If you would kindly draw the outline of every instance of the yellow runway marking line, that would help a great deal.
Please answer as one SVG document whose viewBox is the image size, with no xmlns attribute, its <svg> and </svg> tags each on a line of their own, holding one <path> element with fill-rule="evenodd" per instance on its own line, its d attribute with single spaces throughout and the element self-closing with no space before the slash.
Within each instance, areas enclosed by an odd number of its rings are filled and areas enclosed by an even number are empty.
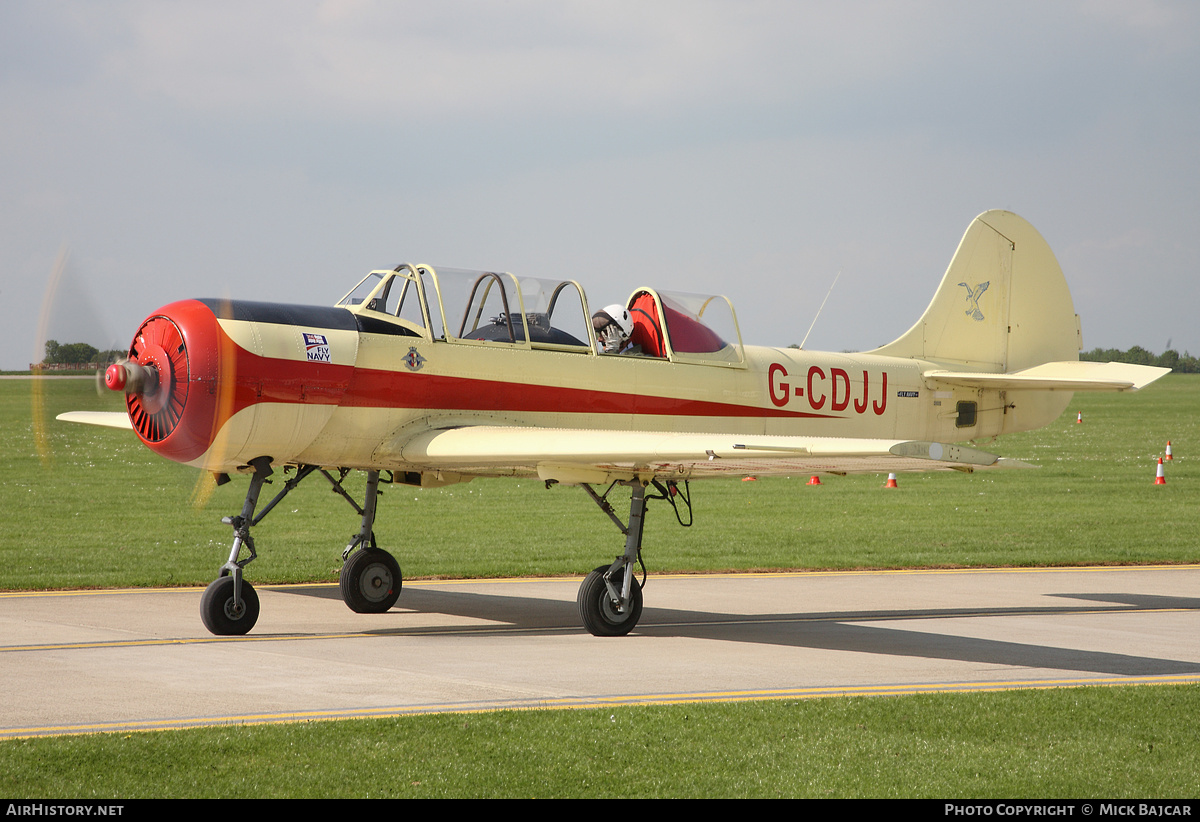
<svg viewBox="0 0 1200 822">
<path fill-rule="evenodd" d="M 408 706 L 386 706 L 315 711 L 299 711 L 118 722 L 0 728 L 0 739 L 12 739 L 84 734 L 145 732 L 231 725 L 287 724 L 305 722 L 380 718 L 447 713 L 481 713 L 508 710 L 575 710 L 730 702 L 832 698 L 854 696 L 893 696 L 934 693 L 984 693 L 1008 690 L 1065 688 L 1070 687 L 1186 684 L 1200 682 L 1200 674 L 1176 674 L 1159 676 L 1055 679 L 1051 680 L 1013 680 L 989 682 L 954 682 L 811 687 L 791 689 L 742 690 L 667 694 L 652 694 L 521 700 L 503 702 L 452 703 Z"/>
<path fill-rule="evenodd" d="M 382 630 L 367 630 L 356 632 L 298 635 L 291 634 L 199 637 L 101 641 L 78 643 L 0 646 L 0 653 L 64 650 L 211 644 L 218 643 L 249 643 L 354 639 L 370 639 L 396 637 L 436 636 L 449 634 L 514 633 L 583 633 L 583 629 L 577 626 L 526 628 L 484 625 L 480 626 L 461 626 L 434 628 Z"/>
</svg>

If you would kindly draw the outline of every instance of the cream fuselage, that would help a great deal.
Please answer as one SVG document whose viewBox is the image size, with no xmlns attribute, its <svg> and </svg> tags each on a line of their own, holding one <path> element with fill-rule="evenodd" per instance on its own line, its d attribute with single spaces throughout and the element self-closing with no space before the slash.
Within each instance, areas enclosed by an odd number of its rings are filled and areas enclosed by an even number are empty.
<svg viewBox="0 0 1200 822">
<path fill-rule="evenodd" d="M 431 429 L 480 424 L 580 430 L 680 432 L 957 441 L 986 439 L 1002 433 L 1038 427 L 1059 415 L 1071 395 L 927 386 L 920 375 L 935 365 L 921 360 L 746 346 L 742 363 L 734 365 L 671 361 L 640 356 L 540 349 L 508 344 L 437 340 L 316 327 L 226 319 L 219 326 L 254 365 L 234 375 L 240 392 L 256 398 L 229 414 L 201 455 L 183 461 L 214 471 L 231 471 L 264 454 L 275 462 L 418 471 L 425 466 L 403 460 L 405 440 Z M 339 369 L 336 380 L 315 379 L 320 363 L 309 363 L 299 341 L 306 332 L 327 338 L 330 364 Z M 476 472 L 505 475 L 533 473 L 531 465 L 476 467 Z M 958 403 L 975 403 L 974 424 L 962 426 Z M 286 378 L 291 394 L 285 401 L 271 400 Z M 313 385 L 303 387 L 305 369 L 313 368 Z"/>
</svg>

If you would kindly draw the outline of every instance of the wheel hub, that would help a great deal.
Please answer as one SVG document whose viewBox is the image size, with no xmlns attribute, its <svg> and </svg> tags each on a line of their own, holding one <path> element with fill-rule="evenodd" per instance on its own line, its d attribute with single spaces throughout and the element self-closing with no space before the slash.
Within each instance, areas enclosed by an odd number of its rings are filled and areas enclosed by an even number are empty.
<svg viewBox="0 0 1200 822">
<path fill-rule="evenodd" d="M 614 623 L 620 623 L 625 621 L 629 616 L 629 609 L 621 607 L 606 591 L 601 593 L 600 602 L 601 610 L 606 619 Z"/>
<path fill-rule="evenodd" d="M 391 575 L 383 564 L 372 564 L 361 574 L 359 589 L 363 596 L 372 601 L 381 601 L 391 593 L 393 581 Z"/>
</svg>

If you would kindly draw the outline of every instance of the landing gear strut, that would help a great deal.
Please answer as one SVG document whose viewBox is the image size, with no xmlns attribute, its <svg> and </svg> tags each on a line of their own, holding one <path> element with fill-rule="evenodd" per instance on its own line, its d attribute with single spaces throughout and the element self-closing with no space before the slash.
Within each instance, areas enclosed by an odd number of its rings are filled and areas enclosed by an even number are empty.
<svg viewBox="0 0 1200 822">
<path fill-rule="evenodd" d="M 681 492 L 676 481 L 637 480 L 621 483 L 629 485 L 632 491 L 628 525 L 622 523 L 607 500 L 608 494 L 617 483 L 612 484 L 602 496 L 587 484 L 581 485 L 585 491 L 626 537 L 625 550 L 611 565 L 597 567 L 586 576 L 578 592 L 577 601 L 584 626 L 595 636 L 624 636 L 631 632 L 639 621 L 643 607 L 642 585 L 636 580 L 634 565 L 642 565 L 644 582 L 645 568 L 641 554 L 647 499 L 663 499 L 670 503 L 680 524 L 688 528 L 692 523 L 690 494 L 686 489 Z M 646 488 L 652 483 L 659 494 L 647 497 Z M 687 522 L 681 512 L 680 501 L 686 507 Z"/>
<path fill-rule="evenodd" d="M 243 580 L 243 567 L 257 557 L 249 528 L 270 510 L 271 505 L 255 520 L 254 513 L 263 484 L 273 472 L 269 457 L 259 457 L 251 462 L 254 471 L 240 516 L 223 518 L 223 522 L 234 528 L 234 541 L 228 561 L 221 567 L 219 578 L 208 586 L 201 600 L 201 618 L 206 628 L 215 635 L 244 635 L 252 629 L 259 615 L 258 597 L 252 586 Z M 243 545 L 250 553 L 245 560 L 239 559 Z"/>
<path fill-rule="evenodd" d="M 373 527 L 378 497 L 379 471 L 369 471 L 364 505 L 360 511 L 363 520 L 360 531 L 342 553 L 344 564 L 339 577 L 340 589 L 344 600 L 349 608 L 358 613 L 382 613 L 387 611 L 398 601 L 402 585 L 401 569 L 391 554 L 376 547 Z"/>
<path fill-rule="evenodd" d="M 583 485 L 584 490 L 626 536 L 625 550 L 611 565 L 598 567 L 586 576 L 576 597 L 584 627 L 595 636 L 624 636 L 633 630 L 640 618 L 642 610 L 642 589 L 635 578 L 634 564 L 641 562 L 640 555 L 646 507 L 645 484 L 636 480 L 628 483 L 632 490 L 628 525 L 623 525 L 607 501 L 608 490 L 602 497 L 588 485 Z"/>
<path fill-rule="evenodd" d="M 228 561 L 221 567 L 218 579 L 208 586 L 201 600 L 201 616 L 204 624 L 211 633 L 222 636 L 247 634 L 254 626 L 259 614 L 258 596 L 249 582 L 243 580 L 243 568 L 257 557 L 250 529 L 264 518 L 278 502 L 314 471 L 318 471 L 328 479 L 334 490 L 349 502 L 362 517 L 361 529 L 342 553 L 343 567 L 340 577 L 341 594 L 349 608 L 358 613 L 384 613 L 394 605 L 401 593 L 402 577 L 398 563 L 390 554 L 377 547 L 372 529 L 379 495 L 380 471 L 368 471 L 364 504 L 361 508 L 341 485 L 351 469 L 340 469 L 337 479 L 325 469 L 310 465 L 300 466 L 296 474 L 259 514 L 255 512 L 263 485 L 273 473 L 270 457 L 260 457 L 250 462 L 253 472 L 241 514 L 221 520 L 233 527 L 234 539 Z M 241 558 L 244 548 L 248 556 Z"/>
</svg>

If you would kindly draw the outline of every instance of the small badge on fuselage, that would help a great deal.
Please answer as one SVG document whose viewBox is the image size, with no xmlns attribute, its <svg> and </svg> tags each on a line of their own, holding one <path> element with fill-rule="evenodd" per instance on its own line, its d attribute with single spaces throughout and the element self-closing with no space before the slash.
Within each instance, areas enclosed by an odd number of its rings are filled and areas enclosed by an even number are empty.
<svg viewBox="0 0 1200 822">
<path fill-rule="evenodd" d="M 331 356 L 329 344 L 326 336 L 308 332 L 303 332 L 307 361 L 318 362 L 331 363 Z"/>
<path fill-rule="evenodd" d="M 417 371 L 421 369 L 426 359 L 419 353 L 415 347 L 410 347 L 409 351 L 405 356 L 404 361 L 407 368 L 411 371 Z"/>
</svg>

